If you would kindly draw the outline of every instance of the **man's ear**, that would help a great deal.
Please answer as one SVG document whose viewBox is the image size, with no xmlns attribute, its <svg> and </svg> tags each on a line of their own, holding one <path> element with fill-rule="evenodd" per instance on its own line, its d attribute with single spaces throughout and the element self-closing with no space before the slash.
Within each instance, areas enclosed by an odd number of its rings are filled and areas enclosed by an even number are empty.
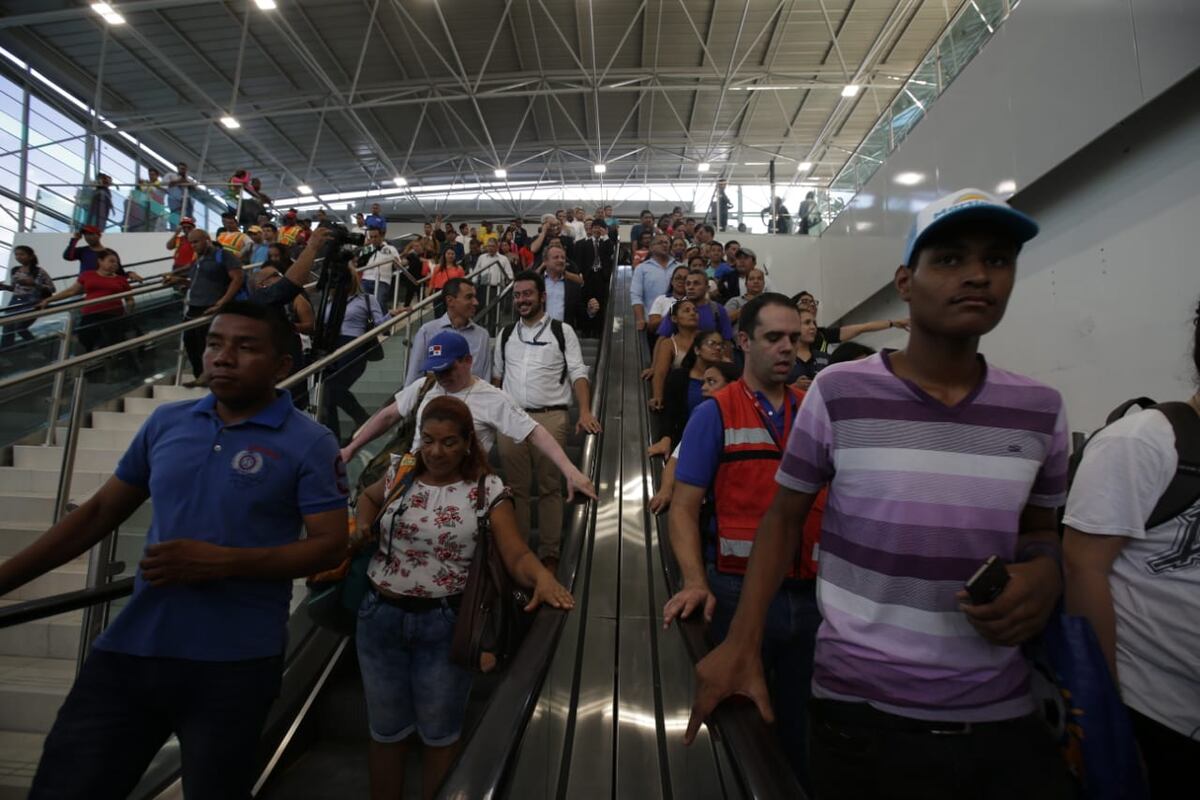
<svg viewBox="0 0 1200 800">
<path fill-rule="evenodd" d="M 740 330 L 735 333 L 735 342 L 738 348 L 744 352 L 748 351 L 750 340 L 750 336 L 745 332 Z"/>
<path fill-rule="evenodd" d="M 292 373 L 293 357 L 290 353 L 286 353 L 281 356 L 279 366 L 276 373 L 274 382 L 277 384 L 287 378 Z"/>
<path fill-rule="evenodd" d="M 901 299 L 906 303 L 910 301 L 913 270 L 906 265 L 901 265 L 896 268 L 894 276 L 894 285 Z"/>
</svg>

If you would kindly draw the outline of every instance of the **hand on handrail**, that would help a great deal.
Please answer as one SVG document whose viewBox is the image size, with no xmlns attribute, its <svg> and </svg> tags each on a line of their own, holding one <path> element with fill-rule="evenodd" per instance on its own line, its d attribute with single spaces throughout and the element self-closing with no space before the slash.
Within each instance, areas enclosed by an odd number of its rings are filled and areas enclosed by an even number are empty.
<svg viewBox="0 0 1200 800">
<path fill-rule="evenodd" d="M 692 744 L 701 725 L 722 701 L 734 695 L 740 695 L 752 701 L 767 724 L 775 721 L 763 670 L 760 648 L 727 638 L 696 665 L 694 701 L 684 738 L 684 744 Z"/>
</svg>

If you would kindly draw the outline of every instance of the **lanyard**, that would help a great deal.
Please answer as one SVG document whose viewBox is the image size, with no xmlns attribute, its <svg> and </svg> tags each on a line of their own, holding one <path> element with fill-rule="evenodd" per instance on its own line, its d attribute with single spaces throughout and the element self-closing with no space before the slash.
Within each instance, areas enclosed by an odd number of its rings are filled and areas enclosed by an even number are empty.
<svg viewBox="0 0 1200 800">
<path fill-rule="evenodd" d="M 543 335 L 550 320 L 549 314 L 544 314 L 542 322 L 536 329 L 532 340 L 526 340 L 522 329 L 526 326 L 520 320 L 516 324 L 518 338 L 521 343 L 530 346 L 542 346 L 547 343 L 541 341 L 541 336 Z"/>
<path fill-rule="evenodd" d="M 784 419 L 784 424 L 782 442 L 772 419 L 774 415 L 773 410 L 764 409 L 756 393 L 750 391 L 743 381 L 741 383 L 742 389 L 753 402 L 762 422 L 778 448 L 782 451 L 786 444 L 792 424 L 793 410 L 793 399 L 791 393 L 785 388 Z"/>
</svg>

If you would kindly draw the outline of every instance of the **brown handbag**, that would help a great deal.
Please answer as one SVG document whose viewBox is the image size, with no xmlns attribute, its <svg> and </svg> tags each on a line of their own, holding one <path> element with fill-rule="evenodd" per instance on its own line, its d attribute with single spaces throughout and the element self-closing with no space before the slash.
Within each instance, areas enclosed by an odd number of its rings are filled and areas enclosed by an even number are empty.
<svg viewBox="0 0 1200 800">
<path fill-rule="evenodd" d="M 491 530 L 489 511 L 485 500 L 485 475 L 479 478 L 475 510 L 477 519 L 476 545 L 460 606 L 451 646 L 450 659 L 452 663 L 474 672 L 490 672 L 504 667 L 515 655 L 532 622 L 533 615 L 523 610 L 532 597 L 509 576 Z"/>
</svg>

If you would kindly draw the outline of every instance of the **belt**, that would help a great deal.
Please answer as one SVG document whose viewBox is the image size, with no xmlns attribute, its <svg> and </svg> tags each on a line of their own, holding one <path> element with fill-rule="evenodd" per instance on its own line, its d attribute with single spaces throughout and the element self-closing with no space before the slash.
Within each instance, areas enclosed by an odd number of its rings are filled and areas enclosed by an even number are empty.
<svg viewBox="0 0 1200 800">
<path fill-rule="evenodd" d="M 441 608 L 448 608 L 457 611 L 461 605 L 462 595 L 458 594 L 437 598 L 430 598 L 410 596 L 390 596 L 371 588 L 380 602 L 397 607 L 409 612 L 424 612 Z"/>
<path fill-rule="evenodd" d="M 554 405 L 552 406 L 525 408 L 524 411 L 529 414 L 563 411 L 568 411 L 568 405 Z"/>
<path fill-rule="evenodd" d="M 1024 717 L 1003 720 L 980 722 L 962 722 L 914 719 L 893 714 L 879 710 L 864 702 L 849 702 L 827 699 L 815 698 L 810 701 L 811 709 L 820 720 L 835 724 L 859 725 L 871 728 L 937 735 L 970 735 L 982 729 L 1022 721 Z"/>
</svg>

